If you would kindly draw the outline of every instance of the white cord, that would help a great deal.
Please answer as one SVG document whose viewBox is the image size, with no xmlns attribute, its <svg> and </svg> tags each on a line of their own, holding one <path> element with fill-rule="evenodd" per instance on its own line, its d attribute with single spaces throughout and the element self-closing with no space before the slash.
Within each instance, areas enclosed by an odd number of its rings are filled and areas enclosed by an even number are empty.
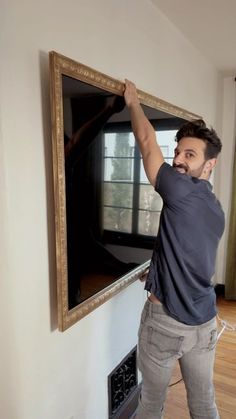
<svg viewBox="0 0 236 419">
<path fill-rule="evenodd" d="M 222 334 L 225 330 L 235 332 L 236 330 L 236 325 L 234 325 L 234 326 L 230 324 L 224 320 L 222 319 L 217 315 L 217 318 L 219 322 L 222 327 L 222 328 L 218 334 L 217 338 L 217 342 L 219 340 Z"/>
</svg>

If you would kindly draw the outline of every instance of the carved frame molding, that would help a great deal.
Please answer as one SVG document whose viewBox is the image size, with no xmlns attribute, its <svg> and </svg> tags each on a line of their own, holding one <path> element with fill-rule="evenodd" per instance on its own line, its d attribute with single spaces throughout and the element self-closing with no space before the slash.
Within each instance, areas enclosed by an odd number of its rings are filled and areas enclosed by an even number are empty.
<svg viewBox="0 0 236 419">
<path fill-rule="evenodd" d="M 67 242 L 66 219 L 65 182 L 64 157 L 64 138 L 63 115 L 62 90 L 62 75 L 66 75 L 118 95 L 122 95 L 124 90 L 124 84 L 117 80 L 91 68 L 55 52 L 56 51 L 49 52 L 50 68 L 50 88 L 51 110 L 52 134 L 53 167 L 54 187 L 55 219 L 56 251 L 57 298 L 58 304 L 58 327 L 60 331 L 64 331 L 78 321 L 138 279 L 148 268 L 150 261 L 146 262 L 131 272 L 125 275 L 112 284 L 80 304 L 71 310 L 68 310 L 68 289 L 67 266 Z M 139 99 L 142 104 L 149 106 L 187 120 L 200 118 L 199 116 L 171 104 L 163 100 L 139 90 L 138 91 Z"/>
</svg>

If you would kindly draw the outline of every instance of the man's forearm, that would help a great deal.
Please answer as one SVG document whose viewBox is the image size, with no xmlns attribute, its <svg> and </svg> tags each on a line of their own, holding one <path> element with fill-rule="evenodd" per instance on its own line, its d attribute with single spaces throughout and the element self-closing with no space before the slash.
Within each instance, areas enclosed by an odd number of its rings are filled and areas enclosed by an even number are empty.
<svg viewBox="0 0 236 419">
<path fill-rule="evenodd" d="M 140 104 L 136 103 L 129 106 L 129 107 L 132 129 L 135 137 L 137 141 L 142 155 L 145 153 L 146 145 L 148 141 L 153 141 L 154 138 L 155 140 L 155 132 L 153 127 L 147 118 Z"/>
<path fill-rule="evenodd" d="M 156 182 L 156 176 L 161 165 L 163 164 L 164 160 L 161 150 L 156 140 L 156 135 L 155 131 L 153 127 L 147 118 L 140 104 L 137 92 L 136 87 L 131 81 L 125 80 L 125 86 L 124 97 L 128 108 L 130 112 L 131 122 L 133 132 L 140 149 L 143 159 L 144 168 L 147 176 L 151 184 L 154 186 Z"/>
</svg>

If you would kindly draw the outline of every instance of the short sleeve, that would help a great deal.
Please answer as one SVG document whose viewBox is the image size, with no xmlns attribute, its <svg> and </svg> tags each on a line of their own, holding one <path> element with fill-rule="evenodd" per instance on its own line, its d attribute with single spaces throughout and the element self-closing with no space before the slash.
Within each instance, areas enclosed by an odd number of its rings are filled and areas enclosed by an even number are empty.
<svg viewBox="0 0 236 419">
<path fill-rule="evenodd" d="M 164 162 L 160 168 L 157 174 L 155 189 L 166 203 L 175 201 L 183 198 L 193 191 L 194 185 L 191 177 L 184 174 L 178 172 L 171 166 L 165 162 Z"/>
</svg>

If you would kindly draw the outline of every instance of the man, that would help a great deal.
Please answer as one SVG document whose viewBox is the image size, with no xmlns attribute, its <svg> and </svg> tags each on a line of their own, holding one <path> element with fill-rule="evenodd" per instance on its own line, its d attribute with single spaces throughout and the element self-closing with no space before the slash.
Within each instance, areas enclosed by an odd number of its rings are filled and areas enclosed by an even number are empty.
<svg viewBox="0 0 236 419">
<path fill-rule="evenodd" d="M 190 414 L 192 419 L 217 419 L 219 416 L 215 402 L 213 382 L 213 371 L 215 348 L 217 337 L 216 310 L 216 298 L 211 279 L 214 273 L 214 269 L 217 247 L 224 230 L 224 215 L 220 205 L 212 191 L 212 187 L 208 180 L 215 165 L 217 156 L 221 150 L 221 142 L 213 129 L 208 129 L 202 120 L 186 123 L 178 132 L 176 136 L 177 145 L 172 167 L 165 162 L 156 138 L 155 131 L 143 112 L 139 102 L 135 85 L 126 79 L 124 97 L 130 112 L 132 128 L 142 154 L 145 171 L 150 182 L 163 199 L 163 206 L 158 234 L 145 287 L 151 293 L 143 309 L 139 331 L 139 367 L 143 377 L 141 394 L 136 419 L 163 419 L 163 408 L 167 390 L 175 362 L 178 358 L 186 390 Z"/>
</svg>

